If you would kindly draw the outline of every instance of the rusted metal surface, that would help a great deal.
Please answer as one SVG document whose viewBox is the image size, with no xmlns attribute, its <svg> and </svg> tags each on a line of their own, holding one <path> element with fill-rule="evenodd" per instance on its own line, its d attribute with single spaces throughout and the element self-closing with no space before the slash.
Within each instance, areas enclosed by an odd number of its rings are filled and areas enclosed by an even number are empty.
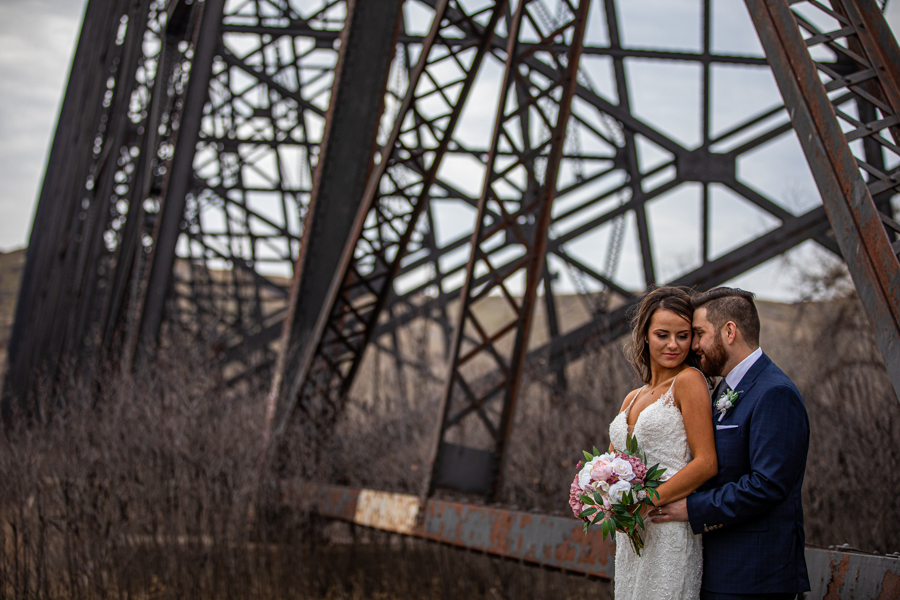
<svg viewBox="0 0 900 600">
<path fill-rule="evenodd" d="M 810 578 L 811 590 L 806 596 L 806 600 L 849 600 L 853 599 L 894 600 L 900 598 L 900 559 L 863 553 L 841 551 L 808 546 L 805 553 Z"/>
<path fill-rule="evenodd" d="M 451 443 L 466 456 L 477 456 L 484 476 L 480 486 L 488 499 L 494 498 L 498 490 L 531 331 L 538 287 L 542 278 L 550 234 L 551 211 L 558 193 L 557 186 L 590 4 L 589 0 L 581 0 L 577 6 L 562 6 L 554 28 L 538 29 L 539 45 L 525 49 L 519 45 L 519 36 L 527 37 L 528 23 L 536 24 L 535 6 L 519 3 L 508 34 L 505 71 L 471 245 L 461 300 L 460 318 L 455 327 L 449 366 L 445 377 L 439 419 L 423 494 L 428 496 L 438 485 L 451 486 L 459 466 L 452 464 Z M 544 83 L 520 77 L 526 62 L 543 46 L 563 38 L 572 38 L 565 59 L 554 57 L 555 71 Z M 505 299 L 501 320 L 489 329 L 476 315 L 476 307 L 492 295 Z M 496 377 L 482 387 L 472 387 L 479 370 L 474 366 L 480 356 L 494 365 Z M 547 110 L 545 98 L 558 97 L 555 117 Z M 503 161 L 499 154 L 505 148 L 516 154 L 515 160 Z M 514 281 L 524 275 L 524 290 L 516 290 Z M 501 239 L 507 242 L 505 254 L 495 247 Z M 468 448 L 474 438 L 478 447 Z"/>
<path fill-rule="evenodd" d="M 347 2 L 347 14 L 319 159 L 316 167 L 310 200 L 281 337 L 281 345 L 269 395 L 266 416 L 265 445 L 276 424 L 276 409 L 281 408 L 283 413 L 291 413 L 311 356 L 317 345 L 315 332 L 323 313 L 327 314 L 328 295 L 344 249 L 353 243 L 353 228 L 378 148 L 377 139 L 400 21 L 402 0 L 374 3 L 359 0 Z M 315 420 L 319 413 L 334 412 L 330 397 L 318 396 L 318 407 L 308 407 L 307 420 Z"/>
<path fill-rule="evenodd" d="M 345 0 L 226 3 L 217 33 L 201 36 L 216 47 L 210 89 L 188 94 L 189 78 L 205 70 L 191 41 L 196 38 L 201 2 L 92 2 L 70 87 L 72 99 L 63 112 L 34 226 L 13 341 L 8 390 L 28 388 L 31 375 L 43 368 L 51 375 L 61 355 L 78 355 L 90 367 L 96 356 L 124 356 L 120 336 L 133 348 L 143 306 L 147 332 L 158 331 L 161 301 L 168 291 L 164 319 L 199 335 L 228 382 L 267 387 L 285 317 L 286 279 L 302 249 L 300 220 L 308 209 L 313 170 L 318 160 L 347 5 Z M 702 44 L 698 52 L 635 48 L 621 43 L 618 0 L 591 3 L 595 21 L 606 24 L 608 40 L 591 39 L 583 55 L 610 58 L 616 97 L 592 87 L 589 69 L 579 73 L 567 138 L 561 195 L 579 196 L 553 216 L 546 258 L 552 278 L 543 283 L 547 312 L 553 320 L 561 281 L 574 280 L 592 314 L 586 326 L 567 331 L 564 317 L 550 327 L 550 369 L 535 372 L 564 393 L 564 366 L 625 322 L 614 307 L 633 300 L 632 288 L 616 270 L 626 222 L 636 222 L 644 281 L 661 284 L 659 258 L 674 250 L 647 227 L 657 201 L 686 185 L 702 186 L 703 225 L 698 228 L 701 261 L 676 277 L 703 288 L 717 283 L 721 259 L 710 246 L 710 186 L 722 186 L 781 222 L 772 233 L 786 250 L 810 238 L 834 252 L 838 244 L 820 228 L 798 227 L 800 219 L 742 177 L 735 164 L 772 141 L 792 134 L 782 107 L 766 108 L 721 133 L 712 129 L 710 69 L 729 64 L 765 70 L 764 58 L 724 53 L 715 49 L 711 0 L 698 0 Z M 457 258 L 471 241 L 471 229 L 437 235 L 446 210 L 477 205 L 479 191 L 467 192 L 472 176 L 447 165 L 486 161 L 490 133 L 477 141 L 466 138 L 469 95 L 483 99 L 478 73 L 503 67 L 512 10 L 501 1 L 473 4 L 451 0 L 404 0 L 409 9 L 400 32 L 387 101 L 412 119 L 395 144 L 388 134 L 396 123 L 382 122 L 389 152 L 377 167 L 385 175 L 369 185 L 376 190 L 377 226 L 366 226 L 355 247 L 328 247 L 323 266 L 339 252 L 352 256 L 331 304 L 318 358 L 339 359 L 318 390 L 337 396 L 349 389 L 367 346 L 404 358 L 387 337 L 409 320 L 420 317 L 436 322 L 450 339 L 454 327 L 446 308 L 459 297 L 467 265 Z M 701 74 L 702 139 L 690 147 L 633 111 L 627 96 L 635 90 L 623 61 L 646 59 L 696 67 Z M 558 76 L 572 40 L 519 40 L 525 55 L 516 83 L 526 90 Z M 205 103 L 190 181 L 183 180 L 190 153 L 178 153 L 176 166 L 169 152 L 198 120 L 181 116 Z M 759 237 L 728 253 L 729 274 L 747 272 L 772 254 L 759 252 Z M 528 2 L 538 20 L 552 30 L 575 2 Z M 604 259 L 579 256 L 575 247 L 607 227 L 613 228 Z M 636 135 L 665 150 L 672 158 L 650 167 L 634 160 Z M 125 60 L 131 37 L 158 39 L 165 50 Z M 177 188 L 188 190 L 182 220 L 161 195 Z M 128 116 L 124 139 L 119 135 L 129 87 L 146 100 Z M 890 65 L 895 51 L 882 42 L 886 31 L 875 31 L 877 60 Z M 516 236 L 494 237 L 498 253 L 515 251 Z M 881 17 L 860 5 L 859 19 L 871 30 Z M 435 37 L 421 19 L 446 14 Z M 161 74 L 151 84 L 134 78 L 146 62 L 147 74 Z M 129 22 L 123 46 L 115 41 L 122 16 Z M 175 239 L 175 272 L 165 269 Z M 145 286 L 151 255 L 155 282 Z M 163 29 L 154 15 L 162 9 L 168 16 Z M 115 68 L 115 89 L 107 89 L 110 68 Z M 498 153 L 505 162 L 516 154 L 508 147 Z M 518 203 L 514 189 L 498 200 Z M 92 155 L 99 132 L 104 152 Z M 417 71 L 420 56 L 431 55 L 423 70 Z M 428 80 L 411 94 L 415 77 Z M 92 172 L 91 192 L 83 185 Z M 101 106 L 111 91 L 110 107 Z"/>
<path fill-rule="evenodd" d="M 325 410 L 312 408 L 313 403 L 337 412 L 358 368 L 384 308 L 438 176 L 442 161 L 453 141 L 456 126 L 506 5 L 504 1 L 468 13 L 454 1 L 443 0 L 437 7 L 392 129 L 391 134 L 365 188 L 353 197 L 357 202 L 348 213 L 352 225 L 344 243 L 329 256 L 329 269 L 321 269 L 317 279 L 323 290 L 320 311 L 304 315 L 306 324 L 286 322 L 285 329 L 302 329 L 305 335 L 282 334 L 288 360 L 280 360 L 274 372 L 272 401 L 279 407 L 274 417 L 276 434 L 283 431 L 298 404 L 306 419 L 320 419 Z M 472 43 L 459 41 L 451 46 L 460 24 L 488 15 L 486 27 Z M 456 77 L 446 78 L 447 68 L 460 69 Z M 353 144 L 358 142 L 348 135 L 344 143 Z M 371 19 L 364 26 L 371 31 Z"/>
<path fill-rule="evenodd" d="M 311 511 L 321 515 L 385 531 L 398 533 L 535 564 L 608 579 L 614 576 L 614 544 L 612 540 L 603 541 L 600 533 L 595 531 L 583 532 L 579 521 L 572 518 L 433 499 L 427 501 L 421 520 L 415 517 L 419 502 L 417 496 L 346 487 L 305 484 L 286 488 L 285 503 L 291 508 Z M 895 556 L 883 556 L 838 548 L 828 549 L 810 545 L 804 550 L 812 588 L 804 600 L 849 600 L 874 599 L 883 600 L 900 598 L 900 560 Z"/>
<path fill-rule="evenodd" d="M 785 0 L 745 0 L 747 5 L 821 194 L 832 228 L 873 328 L 896 393 L 900 397 L 900 264 L 885 227 L 896 233 L 900 228 L 892 216 L 879 213 L 872 196 L 900 190 L 900 178 L 896 169 L 883 171 L 853 153 L 847 139 L 869 137 L 894 156 L 900 155 L 900 149 L 884 134 L 900 117 L 889 101 L 897 92 L 895 88 L 897 65 L 882 63 L 891 53 L 872 52 L 863 55 L 853 51 L 854 47 L 877 47 L 870 27 L 845 15 L 858 15 L 861 3 L 854 0 L 835 0 L 833 11 L 816 2 L 789 2 Z M 827 94 L 845 90 L 855 97 L 872 104 L 881 111 L 883 118 L 876 121 L 861 122 L 836 106 Z M 822 45 L 835 54 L 836 60 L 833 64 L 813 60 L 809 49 Z M 823 18 L 834 31 L 821 32 L 804 16 L 812 13 Z M 841 125 L 852 127 L 845 134 Z M 843 65 L 841 73 L 836 70 L 837 63 Z"/>
<path fill-rule="evenodd" d="M 288 506 L 313 511 L 321 515 L 393 532 L 535 564 L 608 579 L 613 577 L 613 540 L 603 541 L 599 531 L 582 532 L 581 521 L 576 519 L 433 499 L 428 500 L 420 520 L 410 519 L 411 509 L 420 505 L 416 496 L 334 486 L 305 485 L 288 489 L 284 500 Z"/>
</svg>

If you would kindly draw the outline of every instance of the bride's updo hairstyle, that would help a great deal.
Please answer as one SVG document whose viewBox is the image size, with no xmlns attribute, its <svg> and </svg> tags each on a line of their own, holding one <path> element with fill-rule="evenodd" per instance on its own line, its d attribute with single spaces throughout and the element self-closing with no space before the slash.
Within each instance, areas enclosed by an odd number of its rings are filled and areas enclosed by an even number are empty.
<svg viewBox="0 0 900 600">
<path fill-rule="evenodd" d="M 632 331 L 632 338 L 625 348 L 625 354 L 643 383 L 650 383 L 651 377 L 650 356 L 647 341 L 651 319 L 654 313 L 659 309 L 669 310 L 682 317 L 690 324 L 692 323 L 693 309 L 690 295 L 684 288 L 669 286 L 653 289 L 645 294 L 634 311 L 631 319 Z M 699 357 L 690 349 L 685 364 L 699 368 Z"/>
</svg>

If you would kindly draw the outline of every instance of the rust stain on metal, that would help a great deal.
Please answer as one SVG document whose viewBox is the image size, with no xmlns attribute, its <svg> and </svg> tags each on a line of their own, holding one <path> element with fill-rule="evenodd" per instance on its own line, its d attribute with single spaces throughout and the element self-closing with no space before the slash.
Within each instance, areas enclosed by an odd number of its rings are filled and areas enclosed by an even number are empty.
<svg viewBox="0 0 900 600">
<path fill-rule="evenodd" d="M 510 552 L 510 543 L 509 536 L 511 528 L 513 514 L 503 511 L 507 514 L 500 514 L 500 511 L 495 511 L 490 520 L 492 523 L 490 541 L 491 547 L 496 549 L 501 552 L 506 553 Z"/>
<path fill-rule="evenodd" d="M 835 561 L 832 561 L 830 566 L 831 570 L 831 578 L 829 581 L 825 595 L 823 600 L 840 600 L 841 596 L 840 591 L 843 586 L 846 574 L 849 568 L 850 560 L 850 555 L 844 555 L 841 559 L 839 563 L 835 564 Z"/>
<path fill-rule="evenodd" d="M 321 515 L 348 521 L 362 525 L 455 546 L 607 579 L 613 578 L 614 540 L 602 540 L 602 533 L 595 531 L 583 532 L 581 522 L 574 518 L 532 513 L 431 499 L 422 510 L 423 518 L 417 519 L 419 509 L 418 496 L 336 486 L 284 484 L 284 500 L 293 508 L 316 511 Z M 900 598 L 900 562 L 884 557 L 806 547 L 806 554 L 816 598 L 831 600 L 851 598 Z"/>
<path fill-rule="evenodd" d="M 480 506 L 432 499 L 422 508 L 423 518 L 417 519 L 420 508 L 417 496 L 335 486 L 285 485 L 285 501 L 299 508 L 315 511 L 322 515 L 352 522 L 362 525 L 507 557 L 605 578 L 612 578 L 613 542 L 604 542 L 598 532 L 582 533 L 580 521 L 573 518 L 529 513 L 501 508 Z"/>
<path fill-rule="evenodd" d="M 890 600 L 900 598 L 900 576 L 887 570 L 882 581 L 882 591 L 877 600 Z"/>
</svg>

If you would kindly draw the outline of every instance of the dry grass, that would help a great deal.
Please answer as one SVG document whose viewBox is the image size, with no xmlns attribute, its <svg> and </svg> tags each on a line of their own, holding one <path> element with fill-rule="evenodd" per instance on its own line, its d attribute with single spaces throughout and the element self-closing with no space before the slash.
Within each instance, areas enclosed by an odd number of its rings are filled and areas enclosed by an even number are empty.
<svg viewBox="0 0 900 600">
<path fill-rule="evenodd" d="M 60 407 L 47 423 L 26 425 L 2 432 L 0 447 L 0 598 L 239 599 L 299 598 L 312 600 L 421 598 L 456 599 L 608 597 L 610 584 L 423 542 L 323 522 L 312 515 L 283 511 L 279 504 L 275 473 L 257 471 L 263 398 L 232 395 L 213 378 L 193 370 L 194 358 L 183 350 L 171 350 L 154 369 L 132 379 L 108 374 L 99 386 L 87 386 L 74 380 L 61 383 L 51 395 Z M 311 453 L 295 442 L 289 461 L 299 461 Z M 347 438 L 332 436 L 330 448 L 351 447 Z M 402 486 L 402 479 L 385 470 L 381 480 Z M 377 444 L 378 437 L 371 432 L 353 445 Z M 326 460 L 319 466 L 333 473 L 340 465 Z"/>
<path fill-rule="evenodd" d="M 436 422 L 442 358 L 441 332 L 421 319 L 405 328 L 396 339 L 408 361 L 399 371 L 385 352 L 371 351 L 337 425 L 318 440 L 302 435 L 289 438 L 278 472 L 257 470 L 264 402 L 262 397 L 223 389 L 218 378 L 193 366 L 202 363 L 181 344 L 172 344 L 156 366 L 129 379 L 111 372 L 89 384 L 72 379 L 42 390 L 43 404 L 59 406 L 47 423 L 7 429 L 0 436 L 0 598 L 298 598 L 311 599 L 476 598 L 609 598 L 611 584 L 418 541 L 332 523 L 281 509 L 276 482 L 282 474 L 300 474 L 318 481 L 418 493 Z M 865 550 L 897 551 L 900 516 L 894 491 L 900 486 L 900 476 L 893 467 L 900 458 L 900 408 L 856 296 L 846 288 L 838 268 L 832 283 L 812 285 L 808 301 L 797 306 L 762 304 L 764 348 L 801 388 L 811 417 L 812 439 L 804 492 L 808 542 L 825 545 L 845 542 Z M 527 374 L 515 419 L 501 495 L 503 504 L 567 515 L 567 491 L 579 449 L 608 443 L 607 427 L 635 380 L 616 343 L 568 367 L 569 389 L 561 395 L 538 369 Z M 816 285 L 830 294 L 826 302 Z"/>
</svg>

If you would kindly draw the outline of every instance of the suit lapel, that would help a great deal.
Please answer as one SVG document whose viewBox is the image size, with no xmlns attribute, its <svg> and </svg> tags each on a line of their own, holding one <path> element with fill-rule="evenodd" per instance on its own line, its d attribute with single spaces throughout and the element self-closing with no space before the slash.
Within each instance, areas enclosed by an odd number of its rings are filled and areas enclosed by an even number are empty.
<svg viewBox="0 0 900 600">
<path fill-rule="evenodd" d="M 738 391 L 743 395 L 747 395 L 752 387 L 756 384 L 758 378 L 761 374 L 772 362 L 766 354 L 763 352 L 759 359 L 755 362 L 744 376 L 738 385 L 736 391 Z"/>
</svg>

